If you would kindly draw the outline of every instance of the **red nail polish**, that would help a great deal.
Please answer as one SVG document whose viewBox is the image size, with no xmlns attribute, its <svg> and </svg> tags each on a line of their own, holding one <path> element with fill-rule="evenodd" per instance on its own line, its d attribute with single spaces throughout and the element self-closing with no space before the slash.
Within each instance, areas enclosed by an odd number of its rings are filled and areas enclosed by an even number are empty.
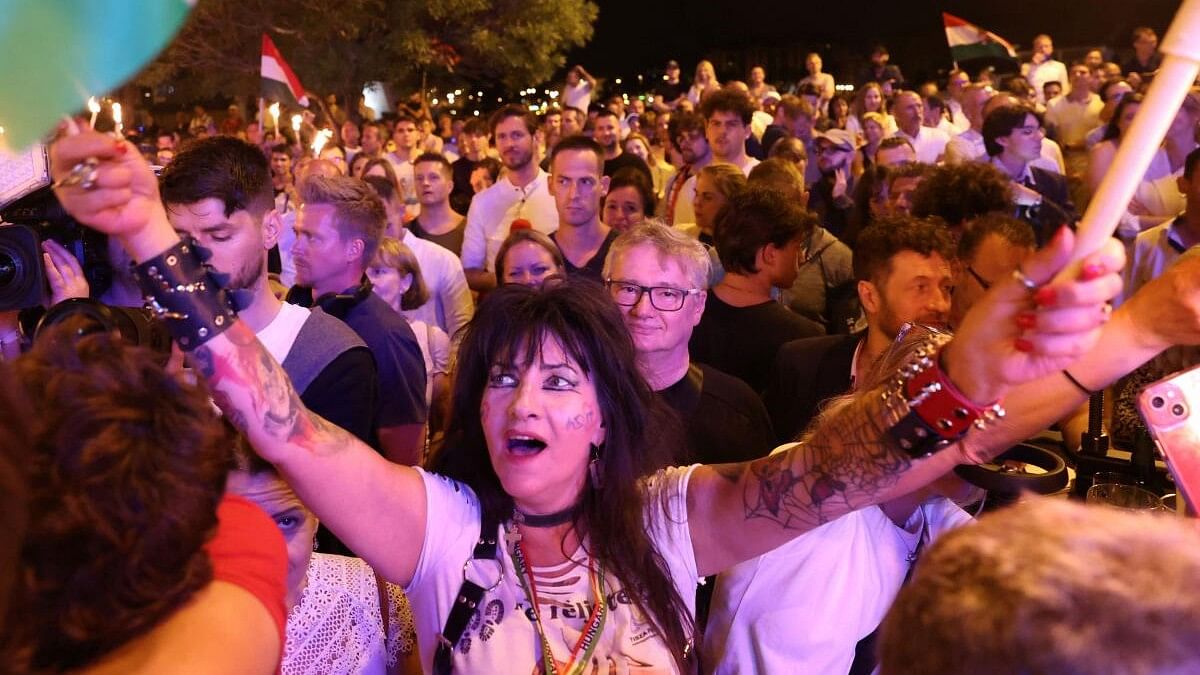
<svg viewBox="0 0 1200 675">
<path fill-rule="evenodd" d="M 1038 305 L 1047 306 L 1055 304 L 1056 298 L 1056 292 L 1054 288 L 1050 287 L 1043 287 L 1034 294 L 1034 300 Z"/>
<path fill-rule="evenodd" d="M 1035 327 L 1037 323 L 1037 319 L 1035 314 L 1031 312 L 1022 312 L 1015 317 L 1015 321 L 1018 326 L 1023 329 L 1031 329 Z"/>
<path fill-rule="evenodd" d="M 1035 349 L 1033 343 L 1023 338 L 1017 338 L 1014 342 L 1014 347 L 1019 351 L 1027 353 L 1031 352 Z"/>
<path fill-rule="evenodd" d="M 1083 266 L 1080 277 L 1082 281 L 1088 281 L 1096 279 L 1106 274 L 1106 270 L 1103 264 L 1095 263 Z"/>
<path fill-rule="evenodd" d="M 121 155 L 125 155 L 129 146 L 125 142 L 121 141 L 114 141 L 114 149 L 117 154 Z"/>
</svg>

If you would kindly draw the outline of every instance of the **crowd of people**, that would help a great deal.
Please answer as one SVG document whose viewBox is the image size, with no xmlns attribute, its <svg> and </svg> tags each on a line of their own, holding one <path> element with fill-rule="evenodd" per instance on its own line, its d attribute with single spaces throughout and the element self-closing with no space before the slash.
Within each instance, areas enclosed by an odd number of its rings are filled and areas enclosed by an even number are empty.
<svg viewBox="0 0 1200 675">
<path fill-rule="evenodd" d="M 158 358 L 81 319 L 25 337 L 15 312 L 0 312 L 0 518 L 11 534 L 0 550 L 0 656 L 15 671 L 264 673 L 633 672 L 777 673 L 1184 672 L 1200 667 L 1200 602 L 1188 586 L 1200 567 L 1200 537 L 1183 519 L 1132 517 L 1042 498 L 972 520 L 981 491 L 955 474 L 1053 426 L 1078 448 L 1091 393 L 1112 387 L 1118 395 L 1110 426 L 1132 435 L 1136 389 L 1188 364 L 1200 339 L 1200 164 L 1200 88 L 1187 97 L 1111 240 L 1073 266 L 1074 227 L 1128 128 L 1158 65 L 1154 31 L 1138 28 L 1127 64 L 1100 48 L 1067 67 L 1043 34 L 1019 74 L 951 70 L 945 83 L 910 83 L 880 46 L 848 95 L 811 53 L 803 81 L 772 85 L 761 65 L 725 83 L 705 60 L 686 84 L 674 60 L 655 89 L 626 102 L 579 65 L 568 70 L 558 106 L 537 116 L 518 104 L 464 120 L 406 98 L 387 114 L 325 102 L 293 132 L 265 126 L 233 105 L 219 124 L 203 109 L 126 139 L 65 124 L 50 148 L 55 194 L 69 214 L 109 237 L 112 287 L 91 289 L 74 256 L 50 240 L 43 245 L 52 304 L 85 297 L 152 309 L 175 338 L 174 358 Z"/>
</svg>

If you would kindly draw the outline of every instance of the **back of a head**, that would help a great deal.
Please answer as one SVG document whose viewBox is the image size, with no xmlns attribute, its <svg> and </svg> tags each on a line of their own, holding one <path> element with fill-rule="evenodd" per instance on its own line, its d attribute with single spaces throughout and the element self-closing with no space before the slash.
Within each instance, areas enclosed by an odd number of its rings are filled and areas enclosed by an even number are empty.
<svg viewBox="0 0 1200 675">
<path fill-rule="evenodd" d="M 794 163 L 782 158 L 769 158 L 756 165 L 751 171 L 747 180 L 748 186 L 760 186 L 780 191 L 791 198 L 799 200 L 803 197 L 804 189 L 804 178 Z"/>
<path fill-rule="evenodd" d="M 5 395 L 0 396 L 0 418 L 26 438 L 24 480 L 28 496 L 28 527 L 8 612 L 0 620 L 0 653 L 4 653 L 4 667 L 14 672 L 78 670 L 147 632 L 189 601 L 193 594 L 212 579 L 211 564 L 202 547 L 216 526 L 216 511 L 231 458 L 232 440 L 212 409 L 207 393 L 168 374 L 144 348 L 134 348 L 108 333 L 76 334 L 83 324 L 71 319 L 38 336 L 32 349 L 6 369 Z"/>
<path fill-rule="evenodd" d="M 908 216 L 882 218 L 862 231 L 856 241 L 852 263 L 855 277 L 859 281 L 869 281 L 879 286 L 891 272 L 891 259 L 902 251 L 910 251 L 927 257 L 936 253 L 948 261 L 954 260 L 955 252 L 954 244 L 945 223 L 936 218 L 920 218 Z"/>
<path fill-rule="evenodd" d="M 973 525 L 948 532 L 923 554 L 911 582 L 902 589 L 880 628 L 881 672 L 887 675 L 927 674 L 1081 673 L 1176 674 L 1200 672 L 1200 596 L 1194 592 L 1200 573 L 1200 532 L 1191 520 L 1131 513 L 1039 497 L 986 516 Z"/>
<path fill-rule="evenodd" d="M 913 194 L 912 199 L 912 213 L 917 217 L 937 216 L 952 226 L 959 226 L 985 213 L 1010 210 L 1012 203 L 1011 181 L 992 164 L 984 162 L 968 162 L 955 165 L 940 165 L 931 168 Z"/>
<path fill-rule="evenodd" d="M 335 226 L 343 240 L 359 239 L 363 241 L 362 263 L 365 268 L 372 259 L 387 226 L 387 216 L 383 201 L 369 185 L 362 180 L 348 177 L 334 177 L 312 176 L 300 186 L 300 197 L 305 206 L 327 205 L 332 207 Z"/>
<path fill-rule="evenodd" d="M 714 237 L 720 261 L 727 272 L 737 274 L 753 274 L 758 272 L 756 259 L 758 251 L 768 244 L 780 249 L 796 239 L 809 237 L 817 223 L 816 217 L 803 209 L 789 196 L 779 191 L 760 186 L 749 186 L 739 194 L 731 197 L 716 218 Z"/>
<path fill-rule="evenodd" d="M 192 204 L 210 198 L 216 198 L 224 203 L 226 216 L 243 209 L 260 219 L 274 204 L 269 163 L 261 151 L 254 145 L 230 136 L 216 136 L 198 140 L 182 150 L 164 170 L 160 178 L 161 197 L 165 204 Z"/>
</svg>

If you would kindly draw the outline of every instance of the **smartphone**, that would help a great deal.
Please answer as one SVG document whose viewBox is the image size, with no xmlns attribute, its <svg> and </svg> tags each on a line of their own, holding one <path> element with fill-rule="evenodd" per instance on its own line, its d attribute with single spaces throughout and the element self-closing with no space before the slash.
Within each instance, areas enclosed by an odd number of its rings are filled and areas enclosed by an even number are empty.
<svg viewBox="0 0 1200 675">
<path fill-rule="evenodd" d="M 1174 478 L 1179 491 L 1184 497 L 1189 507 L 1189 512 L 1193 512 L 1200 495 L 1200 414 L 1193 415 L 1200 403 L 1200 365 L 1158 381 L 1146 387 L 1138 397 L 1138 407 L 1149 431 Z"/>
</svg>

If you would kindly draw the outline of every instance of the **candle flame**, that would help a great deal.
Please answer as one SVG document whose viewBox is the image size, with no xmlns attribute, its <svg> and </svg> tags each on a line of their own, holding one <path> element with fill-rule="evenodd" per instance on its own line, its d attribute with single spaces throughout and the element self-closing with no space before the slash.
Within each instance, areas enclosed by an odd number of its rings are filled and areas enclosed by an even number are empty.
<svg viewBox="0 0 1200 675">
<path fill-rule="evenodd" d="M 87 104 L 88 111 L 92 113 L 98 113 L 101 109 L 99 103 L 95 97 L 89 97 Z"/>
</svg>

